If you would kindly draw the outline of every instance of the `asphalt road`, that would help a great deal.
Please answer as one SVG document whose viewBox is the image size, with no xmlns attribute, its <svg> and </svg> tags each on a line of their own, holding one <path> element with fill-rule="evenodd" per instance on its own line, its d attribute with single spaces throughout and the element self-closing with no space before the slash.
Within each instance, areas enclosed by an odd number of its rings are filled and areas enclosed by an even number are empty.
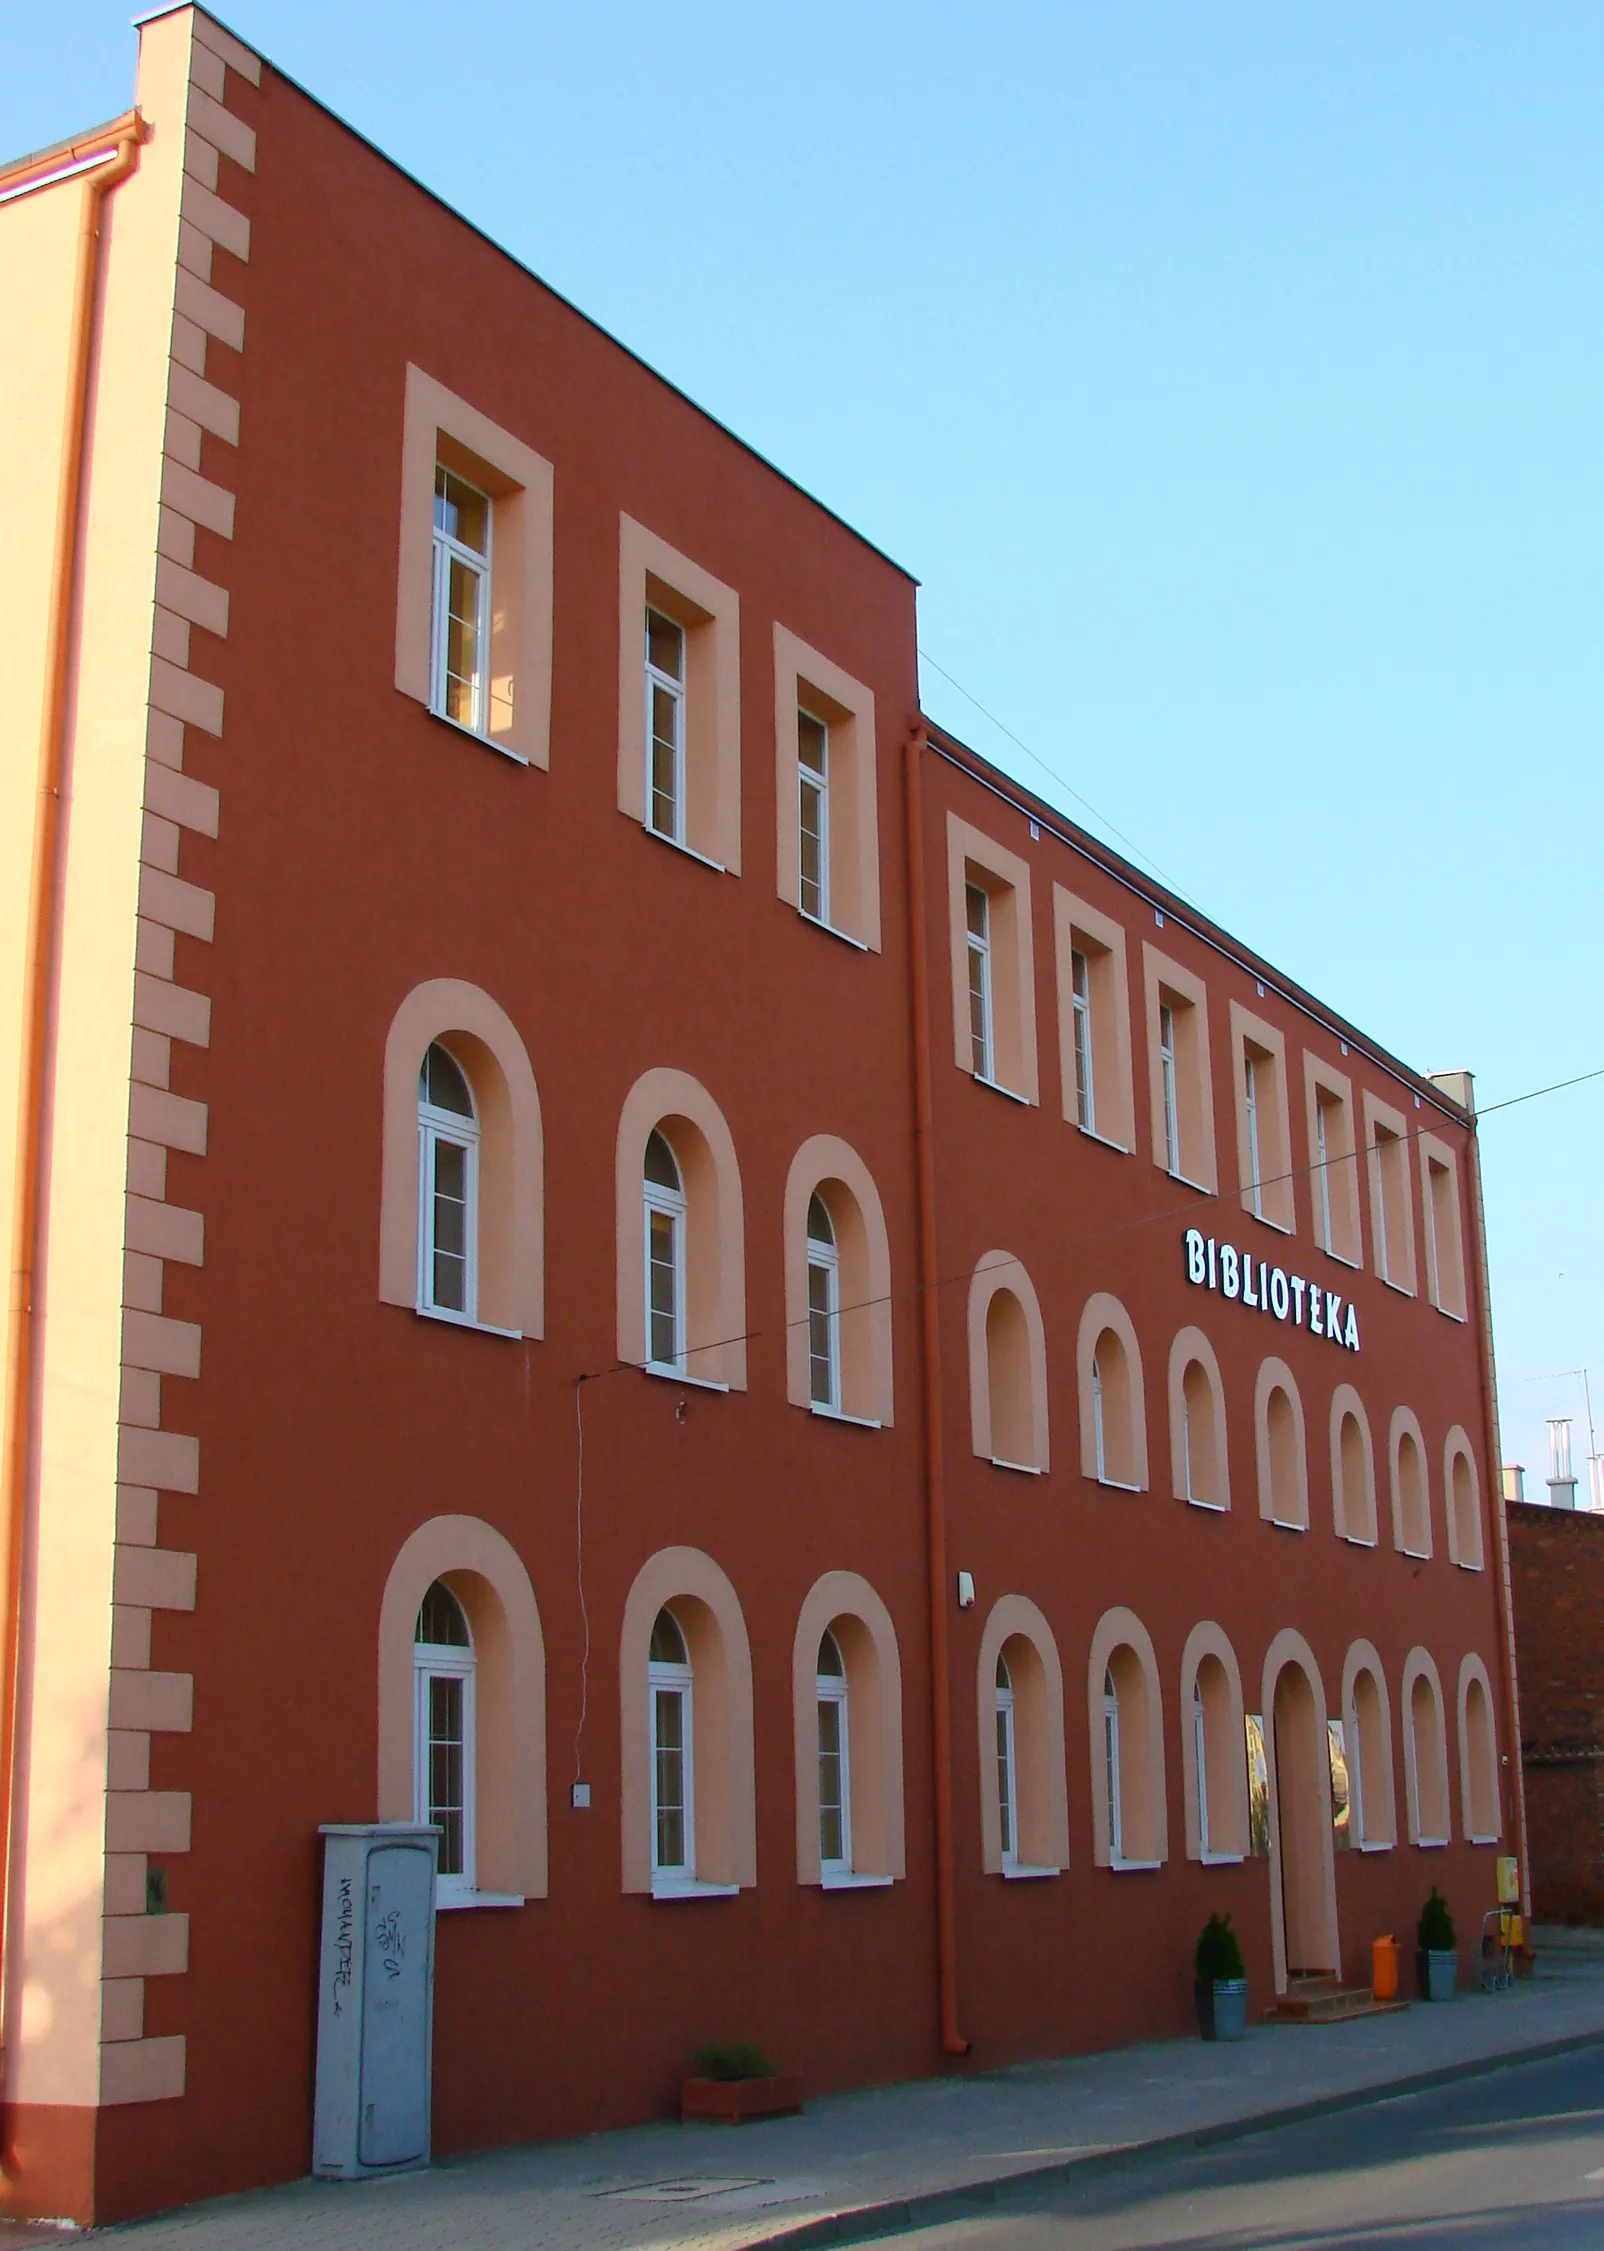
<svg viewBox="0 0 1604 2251">
<path fill-rule="evenodd" d="M 1454 2086 L 1259 2134 L 1195 2153 L 1134 2163 L 1076 2183 L 1001 2192 L 989 2211 L 885 2240 L 903 2251 L 1340 2251 L 1400 2251 L 1407 2245 L 1454 2251 L 1604 2251 L 1604 2050 L 1594 2048 L 1545 2062 L 1509 2068 Z"/>
</svg>

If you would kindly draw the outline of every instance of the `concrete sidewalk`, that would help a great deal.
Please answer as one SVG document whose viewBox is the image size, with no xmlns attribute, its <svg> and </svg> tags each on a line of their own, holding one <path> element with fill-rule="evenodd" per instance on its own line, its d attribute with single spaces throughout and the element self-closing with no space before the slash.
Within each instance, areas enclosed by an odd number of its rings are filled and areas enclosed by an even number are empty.
<svg viewBox="0 0 1604 2251">
<path fill-rule="evenodd" d="M 856 2240 L 919 2219 L 942 2217 L 942 2203 L 1021 2176 L 1193 2139 L 1223 2136 L 1473 2073 L 1542 2053 L 1604 2040 L 1604 1951 L 1541 1933 L 1538 1974 L 1501 1996 L 1462 1993 L 1455 2003 L 1326 2027 L 1256 2027 L 1242 2044 L 1162 2043 L 977 2076 L 934 2080 L 816 2101 L 801 2117 L 736 2130 L 664 2124 L 440 2163 L 430 2172 L 363 2184 L 297 2183 L 106 2231 L 136 2251 L 461 2251 L 733 2251 Z"/>
</svg>

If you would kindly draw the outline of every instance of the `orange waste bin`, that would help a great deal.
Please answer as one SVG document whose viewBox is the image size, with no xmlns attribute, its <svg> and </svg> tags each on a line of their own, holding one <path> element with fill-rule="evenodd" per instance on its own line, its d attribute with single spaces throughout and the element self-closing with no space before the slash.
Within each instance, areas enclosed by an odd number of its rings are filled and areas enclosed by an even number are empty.
<svg viewBox="0 0 1604 2251">
<path fill-rule="evenodd" d="M 1378 2002 L 1390 2001 L 1396 1997 L 1398 1989 L 1398 1961 L 1396 1940 L 1392 1935 L 1377 1937 L 1373 1942 L 1373 1997 Z"/>
</svg>

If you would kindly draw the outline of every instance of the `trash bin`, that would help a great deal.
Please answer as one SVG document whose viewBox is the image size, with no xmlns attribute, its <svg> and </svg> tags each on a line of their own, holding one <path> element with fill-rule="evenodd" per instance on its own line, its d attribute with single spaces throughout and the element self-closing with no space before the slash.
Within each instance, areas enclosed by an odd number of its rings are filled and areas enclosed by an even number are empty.
<svg viewBox="0 0 1604 2251">
<path fill-rule="evenodd" d="M 1396 1939 L 1389 1934 L 1375 1938 L 1372 1945 L 1373 1968 L 1373 1997 L 1377 2003 L 1395 2000 L 1398 1990 L 1398 1959 Z"/>
</svg>

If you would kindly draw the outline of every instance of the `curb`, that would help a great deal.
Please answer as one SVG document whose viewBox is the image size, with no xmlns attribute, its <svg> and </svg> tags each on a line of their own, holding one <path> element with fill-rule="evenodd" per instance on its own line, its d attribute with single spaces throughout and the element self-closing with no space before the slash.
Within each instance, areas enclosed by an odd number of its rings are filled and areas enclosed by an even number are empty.
<svg viewBox="0 0 1604 2251">
<path fill-rule="evenodd" d="M 1088 2151 L 1086 2155 L 1014 2172 L 984 2177 L 912 2197 L 898 2197 L 772 2227 L 768 2232 L 742 2238 L 730 2251 L 815 2251 L 815 2247 L 852 2244 L 935 2225 L 997 2204 L 1008 2191 L 1087 2178 L 1123 2167 L 1222 2144 L 1264 2131 L 1327 2117 L 1604 2044 L 1604 2027 L 1428 2070 L 1299 2103 L 1281 2105 L 1203 2127 Z"/>
</svg>

